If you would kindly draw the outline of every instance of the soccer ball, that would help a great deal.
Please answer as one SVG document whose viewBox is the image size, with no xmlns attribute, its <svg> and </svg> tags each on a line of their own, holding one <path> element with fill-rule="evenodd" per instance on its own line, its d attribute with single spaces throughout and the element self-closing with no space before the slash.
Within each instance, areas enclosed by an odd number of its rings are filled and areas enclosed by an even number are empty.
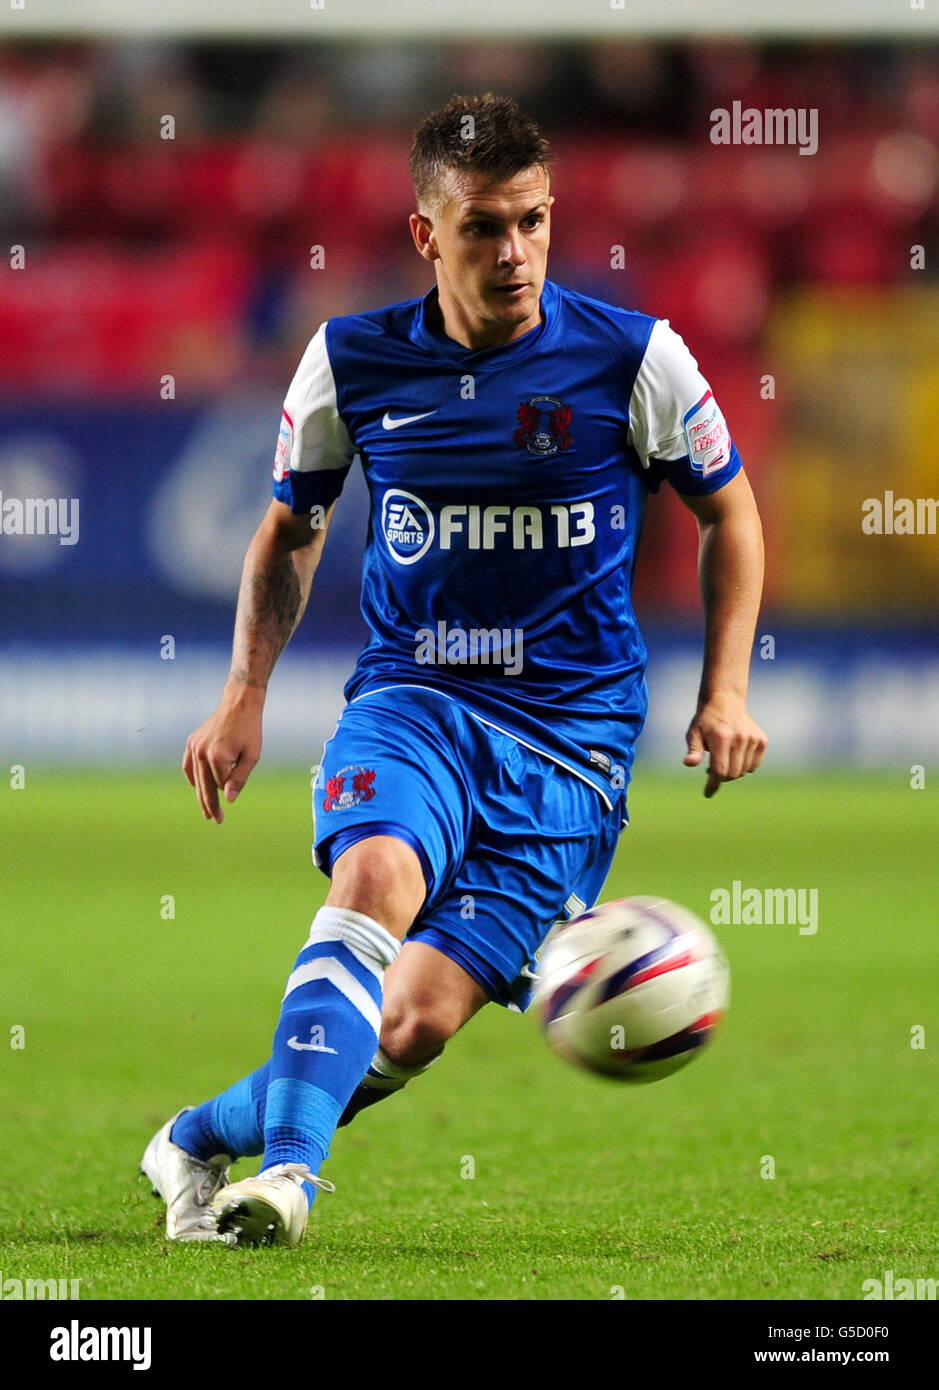
<svg viewBox="0 0 939 1390">
<path fill-rule="evenodd" d="M 535 1001 L 549 1044 L 560 1056 L 590 1071 L 631 1082 L 649 1082 L 671 1074 L 693 1059 L 715 1033 L 729 1002 L 729 968 L 714 934 L 701 919 L 676 903 L 649 895 L 604 903 L 555 929 L 547 940 L 540 958 L 539 983 Z"/>
</svg>

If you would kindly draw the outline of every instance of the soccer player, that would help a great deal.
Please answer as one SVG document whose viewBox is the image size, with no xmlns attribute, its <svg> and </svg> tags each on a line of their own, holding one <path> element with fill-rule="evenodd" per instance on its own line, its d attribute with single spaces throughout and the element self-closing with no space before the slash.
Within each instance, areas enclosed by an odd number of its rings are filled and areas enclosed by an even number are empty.
<svg viewBox="0 0 939 1390">
<path fill-rule="evenodd" d="M 319 1172 L 337 1127 L 430 1067 L 453 1034 L 490 1000 L 522 1012 L 530 999 L 539 947 L 552 926 L 595 903 L 626 818 L 626 787 L 646 709 L 645 650 L 631 606 L 630 589 L 646 496 L 667 479 L 697 518 L 705 627 L 703 672 L 684 763 L 708 762 L 705 795 L 757 768 L 768 740 L 745 708 L 750 655 L 762 586 L 762 537 L 754 499 L 720 409 L 688 350 L 667 322 L 590 299 L 546 279 L 552 197 L 547 144 L 513 101 L 492 95 L 453 98 L 416 130 L 410 161 L 417 209 L 409 219 L 414 246 L 435 271 L 436 285 L 424 298 L 328 320 L 311 339 L 286 396 L 274 470 L 274 499 L 247 552 L 236 616 L 232 665 L 218 710 L 188 739 L 183 765 L 206 818 L 223 821 L 222 801 L 235 802 L 260 756 L 263 702 L 274 665 L 304 612 L 336 500 L 357 458 L 372 499 L 361 603 L 371 633 L 346 688 L 347 705 L 325 751 L 314 795 L 315 861 L 332 882 L 287 984 L 269 1061 L 217 1097 L 173 1117 L 151 1141 L 141 1166 L 167 1204 L 167 1235 L 179 1239 L 299 1243 L 316 1189 L 332 1189 Z M 229 1162 L 264 1151 L 259 1176 L 229 1184 Z"/>
</svg>

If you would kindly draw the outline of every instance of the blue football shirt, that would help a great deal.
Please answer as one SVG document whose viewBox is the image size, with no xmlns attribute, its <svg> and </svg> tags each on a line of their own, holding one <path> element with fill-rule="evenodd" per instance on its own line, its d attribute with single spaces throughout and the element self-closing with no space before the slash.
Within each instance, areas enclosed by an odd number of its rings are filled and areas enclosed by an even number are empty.
<svg viewBox="0 0 939 1390">
<path fill-rule="evenodd" d="M 331 504 L 356 458 L 362 466 L 372 503 L 360 602 L 370 635 L 345 690 L 348 701 L 395 684 L 420 684 L 460 701 L 477 716 L 589 779 L 606 800 L 625 784 L 647 708 L 646 651 L 631 604 L 631 586 L 646 497 L 666 479 L 682 494 L 712 493 L 740 470 L 739 456 L 717 402 L 691 354 L 666 321 L 603 303 L 546 280 L 540 325 L 508 345 L 477 351 L 462 347 L 437 328 L 436 288 L 423 298 L 326 320 L 309 344 L 286 395 L 274 466 L 274 495 L 299 515 Z"/>
</svg>

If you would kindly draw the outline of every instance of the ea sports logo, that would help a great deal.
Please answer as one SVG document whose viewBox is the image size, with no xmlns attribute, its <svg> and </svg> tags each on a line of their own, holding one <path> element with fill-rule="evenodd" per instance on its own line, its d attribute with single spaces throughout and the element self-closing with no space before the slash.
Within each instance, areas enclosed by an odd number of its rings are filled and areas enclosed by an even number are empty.
<svg viewBox="0 0 939 1390">
<path fill-rule="evenodd" d="M 385 493 L 382 505 L 382 530 L 391 555 L 399 564 L 412 564 L 425 553 L 434 538 L 434 519 L 427 506 L 415 495 L 400 489 L 393 489 Z"/>
</svg>

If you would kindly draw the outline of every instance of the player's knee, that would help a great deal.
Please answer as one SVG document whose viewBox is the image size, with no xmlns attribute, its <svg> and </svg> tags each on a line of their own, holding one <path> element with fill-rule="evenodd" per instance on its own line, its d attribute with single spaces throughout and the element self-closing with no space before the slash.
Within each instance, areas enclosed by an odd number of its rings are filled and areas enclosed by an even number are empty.
<svg viewBox="0 0 939 1390">
<path fill-rule="evenodd" d="M 383 1017 L 380 1044 L 386 1055 L 398 1065 L 406 1067 L 417 1066 L 437 1055 L 463 1023 L 459 1013 L 448 1000 L 417 1000 L 404 1004 Z"/>
<path fill-rule="evenodd" d="M 403 935 L 421 907 L 426 891 L 420 862 L 414 850 L 402 840 L 389 836 L 372 836 L 351 846 L 333 862 L 327 905 L 359 911 L 374 918 L 395 935 Z"/>
</svg>

